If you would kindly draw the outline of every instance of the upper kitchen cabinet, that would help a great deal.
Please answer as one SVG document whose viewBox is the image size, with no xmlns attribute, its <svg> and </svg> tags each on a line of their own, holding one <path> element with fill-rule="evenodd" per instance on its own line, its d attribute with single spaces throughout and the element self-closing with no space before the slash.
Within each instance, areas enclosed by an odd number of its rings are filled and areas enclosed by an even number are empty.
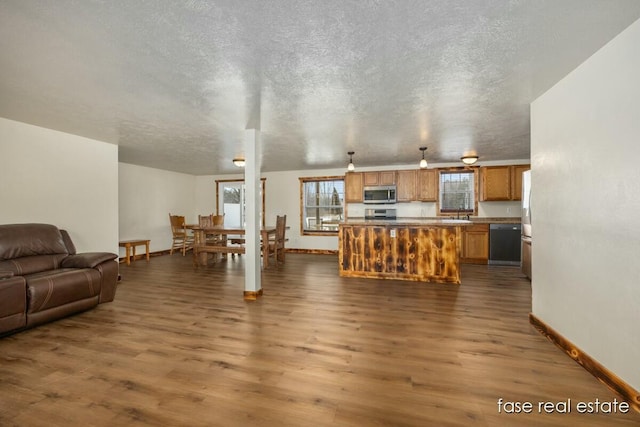
<svg viewBox="0 0 640 427">
<path fill-rule="evenodd" d="M 481 201 L 506 201 L 521 200 L 522 172 L 531 168 L 529 165 L 513 165 L 511 166 L 489 166 L 480 168 L 481 182 Z"/>
<path fill-rule="evenodd" d="M 364 180 L 363 173 L 359 172 L 347 172 L 345 175 L 345 202 L 350 203 L 363 203 L 363 184 Z"/>
<path fill-rule="evenodd" d="M 511 172 L 509 166 L 490 166 L 480 168 L 481 182 L 481 201 L 507 201 L 511 199 Z"/>
<path fill-rule="evenodd" d="M 420 169 L 417 173 L 417 200 L 421 201 L 432 202 L 437 201 L 438 191 L 437 185 L 438 179 L 437 169 Z"/>
<path fill-rule="evenodd" d="M 515 165 L 511 167 L 512 173 L 512 177 L 511 181 L 512 187 L 512 200 L 522 200 L 522 180 L 523 172 L 530 170 L 530 165 Z"/>
<path fill-rule="evenodd" d="M 390 185 L 396 184 L 396 171 L 392 170 L 393 171 L 365 172 L 363 173 L 364 177 L 364 186 Z"/>
<path fill-rule="evenodd" d="M 397 183 L 396 181 L 397 190 L 396 197 L 398 202 L 416 201 L 416 170 L 398 170 L 397 173 Z"/>
</svg>

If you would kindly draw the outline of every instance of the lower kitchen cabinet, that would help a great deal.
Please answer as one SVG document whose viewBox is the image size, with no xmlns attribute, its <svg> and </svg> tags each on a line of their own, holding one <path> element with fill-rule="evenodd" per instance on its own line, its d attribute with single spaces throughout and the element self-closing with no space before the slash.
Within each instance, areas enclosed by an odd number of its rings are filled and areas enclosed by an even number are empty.
<svg viewBox="0 0 640 427">
<path fill-rule="evenodd" d="M 462 245 L 461 262 L 471 264 L 487 264 L 489 256 L 489 224 L 474 224 L 463 228 L 462 236 Z"/>
<path fill-rule="evenodd" d="M 531 238 L 527 239 L 523 238 L 522 241 L 522 271 L 525 276 L 531 280 L 532 276 L 531 253 Z"/>
</svg>

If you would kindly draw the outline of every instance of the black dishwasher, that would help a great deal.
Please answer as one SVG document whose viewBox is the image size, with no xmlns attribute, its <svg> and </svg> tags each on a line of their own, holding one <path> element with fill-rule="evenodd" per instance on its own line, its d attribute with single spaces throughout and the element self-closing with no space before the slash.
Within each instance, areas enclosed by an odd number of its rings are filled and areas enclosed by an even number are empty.
<svg viewBox="0 0 640 427">
<path fill-rule="evenodd" d="M 489 246 L 490 250 L 489 257 L 489 264 L 496 265 L 520 265 L 521 261 L 521 224 L 490 224 Z"/>
</svg>

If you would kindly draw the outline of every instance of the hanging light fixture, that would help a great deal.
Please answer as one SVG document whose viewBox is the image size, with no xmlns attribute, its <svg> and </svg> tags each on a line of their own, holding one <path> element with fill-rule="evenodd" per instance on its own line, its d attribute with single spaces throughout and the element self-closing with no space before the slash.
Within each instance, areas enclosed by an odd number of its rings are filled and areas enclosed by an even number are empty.
<svg viewBox="0 0 640 427">
<path fill-rule="evenodd" d="M 461 157 L 461 161 L 466 165 L 473 165 L 478 160 L 478 156 L 474 155 L 468 155 L 470 156 L 465 156 Z"/>
<path fill-rule="evenodd" d="M 238 167 L 244 167 L 245 165 L 245 159 L 242 157 L 237 157 L 233 159 L 233 164 Z"/>
<path fill-rule="evenodd" d="M 425 152 L 427 149 L 427 147 L 420 147 L 419 150 L 422 151 L 422 159 L 420 160 L 419 167 L 423 169 L 427 168 L 428 166 L 427 160 L 425 158 Z"/>
<path fill-rule="evenodd" d="M 347 169 L 350 172 L 355 170 L 355 167 L 352 160 L 352 156 L 356 153 L 354 151 L 350 151 L 348 152 L 349 158 L 349 163 Z"/>
</svg>

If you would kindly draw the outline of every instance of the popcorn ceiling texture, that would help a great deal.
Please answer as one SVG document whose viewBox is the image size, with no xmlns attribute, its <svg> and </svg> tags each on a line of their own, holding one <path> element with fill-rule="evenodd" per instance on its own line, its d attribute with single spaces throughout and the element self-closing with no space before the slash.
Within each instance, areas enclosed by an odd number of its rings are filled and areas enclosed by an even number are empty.
<svg viewBox="0 0 640 427">
<path fill-rule="evenodd" d="M 11 0 L 0 2 L 0 116 L 120 145 L 119 158 L 123 162 L 199 175 L 237 172 L 230 159 L 242 154 L 245 128 L 261 128 L 263 148 L 262 169 L 266 171 L 345 167 L 348 150 L 355 150 L 355 165 L 370 166 L 416 163 L 420 157 L 419 146 L 426 145 L 429 162 L 456 162 L 465 153 L 478 153 L 482 160 L 529 159 L 529 104 L 640 16 L 640 2 L 633 0 L 544 0 L 266 1 L 262 0 L 204 1 L 57 0 L 53 1 Z"/>
</svg>

